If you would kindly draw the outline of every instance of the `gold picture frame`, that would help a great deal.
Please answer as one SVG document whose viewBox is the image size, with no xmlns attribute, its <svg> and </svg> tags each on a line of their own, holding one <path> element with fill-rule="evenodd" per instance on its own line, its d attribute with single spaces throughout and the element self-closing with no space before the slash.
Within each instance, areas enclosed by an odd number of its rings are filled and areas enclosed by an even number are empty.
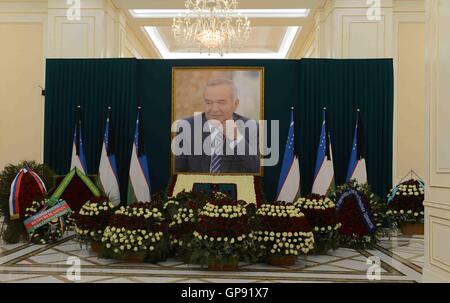
<svg viewBox="0 0 450 303">
<path fill-rule="evenodd" d="M 260 91 L 259 120 L 264 120 L 264 74 L 265 72 L 264 67 L 233 66 L 209 66 L 187 67 L 183 66 L 181 67 L 172 67 L 172 80 L 171 113 L 171 126 L 176 120 L 175 114 L 176 104 L 176 75 L 177 71 L 217 71 L 256 71 L 260 73 L 259 81 Z M 261 152 L 259 157 L 260 165 L 259 172 L 255 173 L 219 173 L 197 172 L 175 172 L 175 156 L 171 151 L 171 175 L 181 174 L 192 175 L 218 175 L 216 176 L 225 175 L 242 175 L 263 176 L 263 166 L 262 164 L 264 160 Z M 264 130 L 260 123 L 259 138 L 259 146 L 264 146 L 263 135 Z M 176 134 L 171 131 L 171 143 Z"/>
</svg>

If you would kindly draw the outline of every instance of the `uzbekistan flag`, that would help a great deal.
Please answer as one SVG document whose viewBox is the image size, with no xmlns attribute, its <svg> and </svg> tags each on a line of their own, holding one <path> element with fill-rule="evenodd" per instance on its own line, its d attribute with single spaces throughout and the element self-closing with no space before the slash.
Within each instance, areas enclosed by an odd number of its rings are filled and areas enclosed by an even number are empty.
<svg viewBox="0 0 450 303">
<path fill-rule="evenodd" d="M 101 156 L 100 160 L 98 176 L 99 186 L 103 191 L 109 198 L 115 207 L 120 204 L 120 194 L 116 161 L 115 155 L 112 148 L 113 147 L 112 140 L 113 136 L 113 132 L 111 118 L 111 109 L 112 108 L 108 107 L 108 111 Z"/>
<path fill-rule="evenodd" d="M 277 200 L 280 201 L 291 202 L 295 201 L 298 197 L 300 192 L 300 172 L 298 156 L 296 153 L 294 137 L 294 118 L 293 107 L 291 110 L 291 120 L 284 155 L 280 176 L 277 189 Z"/>
<path fill-rule="evenodd" d="M 87 176 L 87 168 L 84 150 L 82 131 L 82 123 L 81 106 L 78 105 L 76 111 L 76 120 L 74 134 L 73 139 L 73 143 L 71 163 L 70 169 L 76 167 L 80 170 Z"/>
<path fill-rule="evenodd" d="M 128 193 L 128 203 L 130 204 L 134 202 L 147 202 L 151 200 L 151 191 L 147 157 L 144 150 L 143 131 L 143 126 L 141 116 L 141 107 L 138 107 L 138 112 L 131 159 L 129 174 Z"/>
<path fill-rule="evenodd" d="M 43 195 L 47 194 L 46 193 L 46 188 L 44 183 L 40 177 L 34 172 L 31 169 L 24 167 L 18 173 L 11 184 L 10 191 L 9 201 L 9 205 L 10 219 L 13 220 L 20 218 L 20 211 L 19 206 L 21 202 L 19 198 L 19 191 L 24 175 L 28 173 L 33 177 L 39 187 L 39 188 Z"/>
<path fill-rule="evenodd" d="M 318 151 L 317 152 L 314 177 L 312 189 L 312 193 L 322 195 L 326 195 L 330 188 L 334 186 L 334 171 L 330 135 L 327 127 L 327 123 L 326 108 L 323 108 L 323 119 L 321 132 Z"/>
<path fill-rule="evenodd" d="M 367 183 L 367 175 L 364 148 L 364 139 L 363 134 L 362 123 L 360 115 L 360 111 L 358 108 L 357 113 L 357 119 L 355 128 L 354 135 L 352 150 L 350 157 L 346 180 L 347 182 L 352 179 L 356 179 L 358 183 L 362 184 Z"/>
</svg>

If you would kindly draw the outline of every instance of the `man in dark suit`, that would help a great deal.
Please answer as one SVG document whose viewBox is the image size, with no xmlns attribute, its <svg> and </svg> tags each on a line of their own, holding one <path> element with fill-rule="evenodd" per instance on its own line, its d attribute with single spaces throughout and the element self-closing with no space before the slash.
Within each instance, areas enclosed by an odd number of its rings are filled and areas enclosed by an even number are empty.
<svg viewBox="0 0 450 303">
<path fill-rule="evenodd" d="M 239 103 L 236 86 L 230 79 L 217 78 L 209 81 L 204 90 L 204 112 L 179 121 L 180 130 L 177 135 L 182 135 L 177 143 L 183 152 L 175 155 L 175 173 L 185 172 L 208 173 L 242 173 L 255 174 L 260 172 L 260 163 L 258 146 L 259 138 L 258 123 L 254 121 L 235 113 Z M 190 132 L 186 135 L 180 132 L 186 132 L 186 128 Z"/>
</svg>

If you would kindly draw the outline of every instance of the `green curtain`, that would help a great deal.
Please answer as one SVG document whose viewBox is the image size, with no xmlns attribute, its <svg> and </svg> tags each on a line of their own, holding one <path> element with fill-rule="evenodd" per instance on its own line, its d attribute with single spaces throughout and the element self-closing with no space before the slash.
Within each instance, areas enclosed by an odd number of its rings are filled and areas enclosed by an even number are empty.
<svg viewBox="0 0 450 303">
<path fill-rule="evenodd" d="M 97 174 L 108 106 L 112 106 L 112 120 L 114 124 L 114 141 L 122 199 L 126 198 L 129 164 L 137 110 L 136 85 L 136 59 L 48 59 L 46 66 L 45 126 L 44 145 L 44 162 L 54 169 L 57 174 L 64 174 L 68 172 L 71 160 L 72 143 L 75 121 L 75 106 L 81 105 L 84 125 L 83 130 L 86 159 L 89 174 Z"/>
<path fill-rule="evenodd" d="M 308 192 L 311 188 L 322 117 L 322 108 L 326 107 L 328 111 L 329 126 L 333 152 L 336 183 L 340 184 L 345 182 L 356 120 L 356 111 L 358 107 L 361 111 L 365 141 L 366 161 L 369 183 L 373 189 L 383 199 L 392 185 L 392 148 L 393 116 L 393 64 L 391 59 L 356 59 L 350 60 L 314 59 L 304 59 L 300 61 L 299 100 L 297 115 L 300 122 L 299 137 L 301 148 L 301 158 L 302 192 Z"/>
<path fill-rule="evenodd" d="M 142 105 L 143 111 L 146 150 L 149 158 L 149 167 L 153 193 L 165 189 L 170 178 L 170 142 L 172 67 L 191 66 L 251 66 L 264 67 L 265 72 L 264 91 L 264 106 L 265 120 L 280 120 L 280 161 L 278 165 L 264 168 L 263 188 L 268 199 L 273 199 L 280 170 L 289 123 L 291 106 L 295 107 L 297 136 L 301 160 L 302 193 L 310 192 L 321 121 L 321 107 L 328 106 L 337 181 L 342 182 L 345 178 L 353 133 L 356 106 L 361 108 L 365 125 L 366 134 L 369 181 L 378 195 L 385 195 L 391 184 L 392 158 L 392 116 L 393 94 L 392 60 L 322 60 L 318 59 L 298 60 L 145 60 L 123 59 L 81 59 L 67 60 L 53 59 L 47 61 L 45 127 L 45 162 L 59 174 L 65 173 L 69 169 L 74 120 L 74 109 L 77 104 L 82 104 L 85 121 L 84 132 L 89 173 L 95 174 L 98 166 L 107 105 L 111 105 L 114 120 L 122 198 L 125 199 L 128 171 L 137 105 Z"/>
</svg>

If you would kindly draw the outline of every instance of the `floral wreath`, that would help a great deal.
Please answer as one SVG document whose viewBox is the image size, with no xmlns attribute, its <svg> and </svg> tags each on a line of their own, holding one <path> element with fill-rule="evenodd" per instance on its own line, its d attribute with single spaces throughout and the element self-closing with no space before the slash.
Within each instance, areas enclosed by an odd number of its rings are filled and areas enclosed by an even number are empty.
<svg viewBox="0 0 450 303">
<path fill-rule="evenodd" d="M 386 214 L 394 226 L 397 227 L 403 223 L 424 223 L 424 208 L 423 204 L 424 198 L 425 185 L 423 181 L 411 178 L 411 179 L 401 182 L 391 190 L 388 195 L 387 208 Z"/>
<path fill-rule="evenodd" d="M 63 235 L 66 230 L 73 221 L 73 217 L 68 214 L 55 219 L 44 225 L 38 228 L 29 234 L 29 239 L 31 243 L 44 245 L 53 243 L 59 240 Z M 24 220 L 25 220 L 33 216 L 46 209 L 49 205 L 50 199 L 44 199 L 40 201 L 33 201 L 30 207 L 25 210 L 24 216 Z M 65 200 L 58 199 L 56 203 L 60 203 Z"/>
<path fill-rule="evenodd" d="M 391 228 L 383 228 L 382 225 L 384 221 L 386 204 L 381 201 L 371 190 L 367 183 L 363 184 L 358 183 L 354 178 L 347 183 L 337 187 L 337 189 L 331 193 L 331 199 L 335 200 L 339 223 L 343 224 L 339 230 L 341 238 L 340 245 L 346 247 L 356 249 L 370 248 L 379 242 L 379 238 L 388 234 Z"/>
</svg>

